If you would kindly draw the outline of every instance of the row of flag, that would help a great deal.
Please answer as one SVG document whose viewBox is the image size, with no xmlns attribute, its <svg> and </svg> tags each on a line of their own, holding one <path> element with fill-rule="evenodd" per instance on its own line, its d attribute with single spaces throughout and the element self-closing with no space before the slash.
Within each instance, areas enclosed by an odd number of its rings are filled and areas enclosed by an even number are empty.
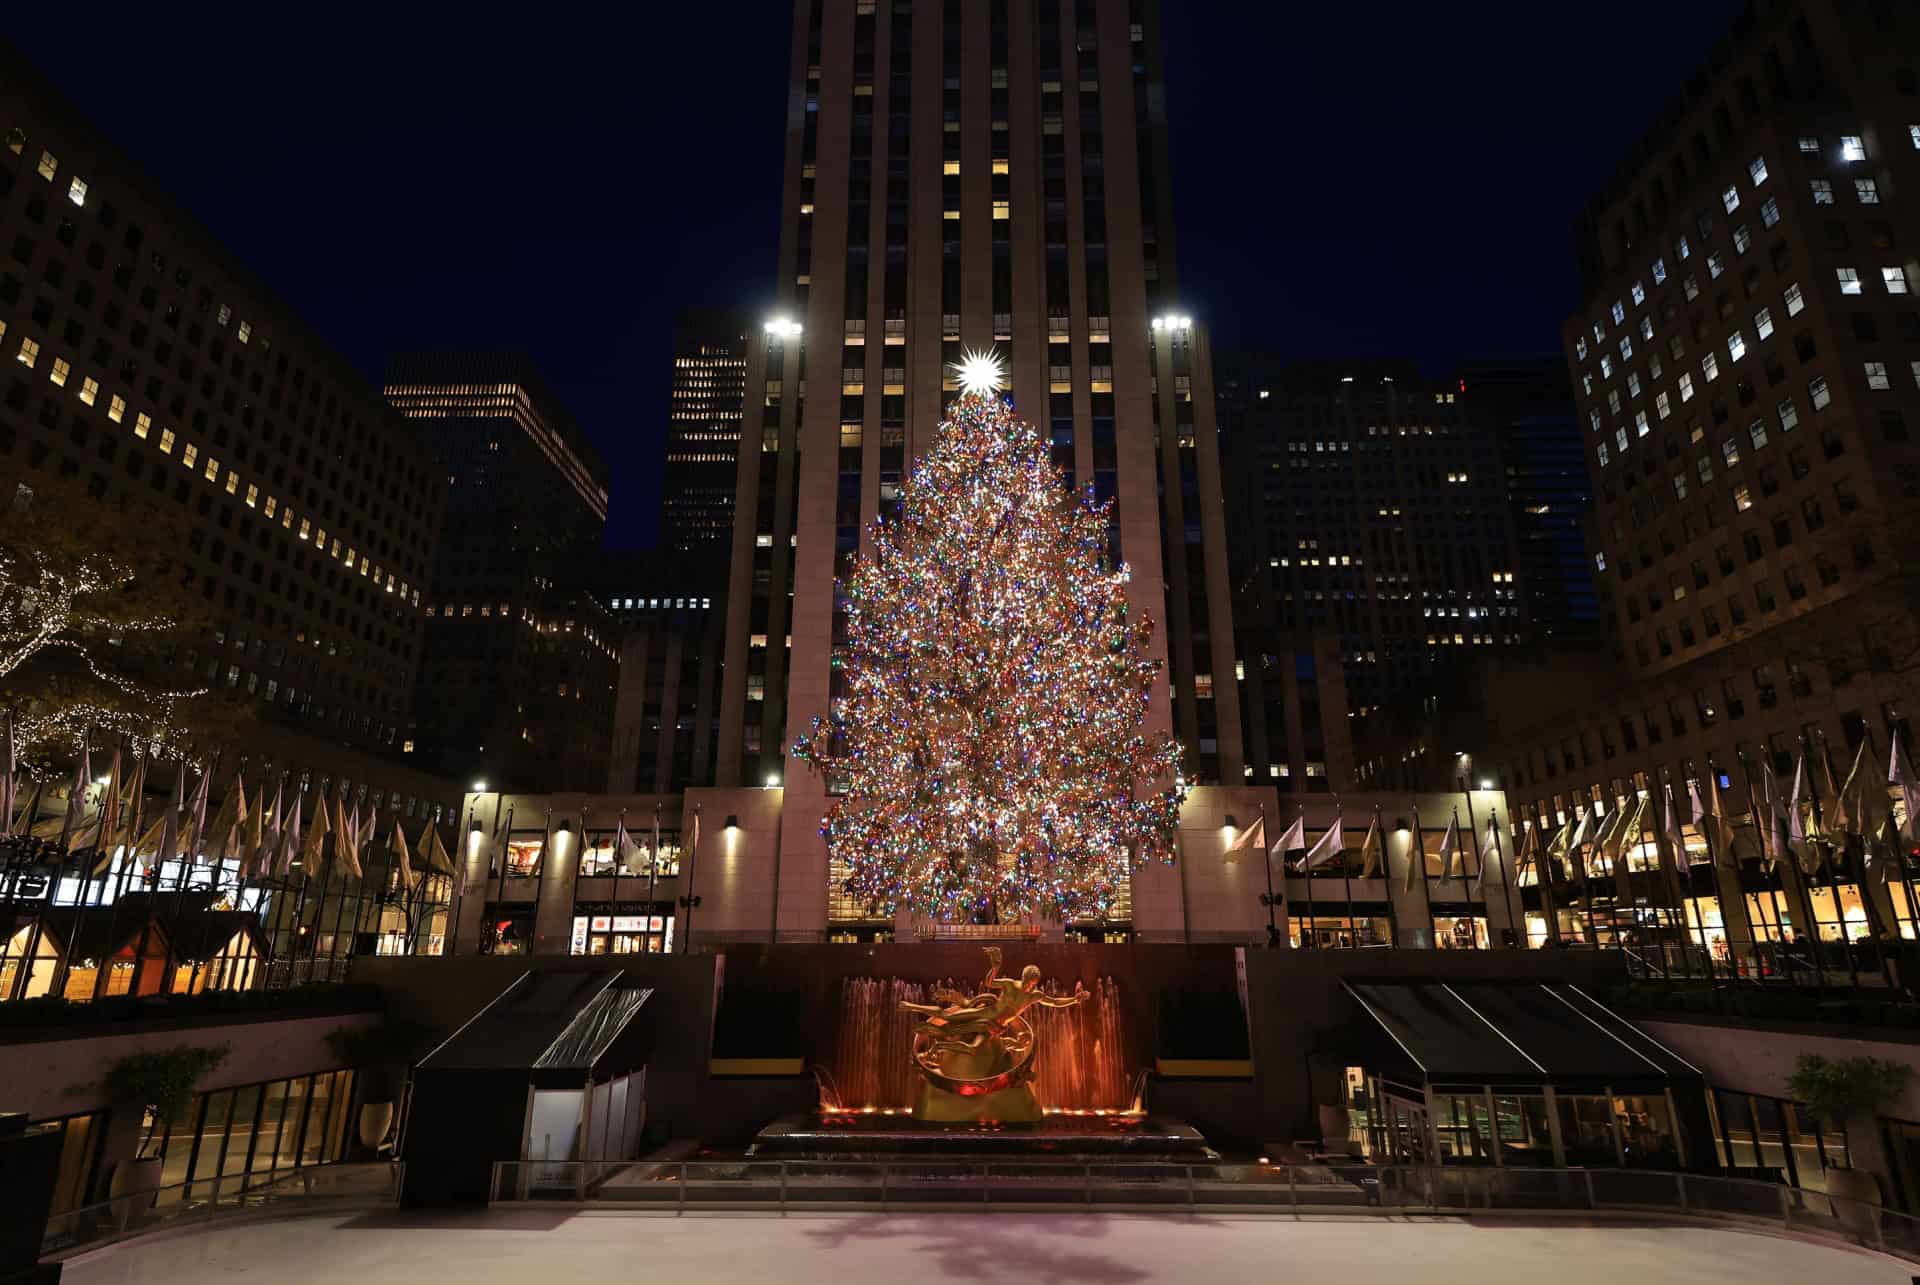
<svg viewBox="0 0 1920 1285">
<path fill-rule="evenodd" d="M 5 727 L 5 772 L 0 777 L 0 839 L 20 834 L 64 844 L 65 853 L 95 852 L 94 878 L 106 873 L 120 848 L 146 872 L 183 858 L 199 863 L 237 862 L 243 877 L 288 877 L 296 866 L 309 873 L 319 865 L 328 834 L 334 835 L 334 855 L 344 873 L 363 878 L 362 856 L 372 853 L 379 811 L 356 800 L 349 809 L 342 791 L 317 800 L 310 820 L 303 816 L 305 791 L 296 788 L 289 803 L 282 779 L 269 804 L 262 789 L 249 801 L 242 773 L 237 772 L 217 811 L 208 819 L 211 764 L 203 766 L 191 798 L 186 795 L 187 766 L 176 772 L 173 799 L 155 817 L 146 817 L 145 778 L 149 758 L 136 755 L 131 773 L 124 773 L 122 751 L 115 749 L 95 804 L 87 806 L 93 777 L 91 748 L 83 742 L 62 814 L 39 819 L 40 786 L 21 799 L 11 718 Z M 386 843 L 406 889 L 416 884 L 415 854 L 397 816 Z M 419 839 L 418 861 L 430 871 L 453 874 L 452 862 L 435 826 L 428 821 Z"/>
<path fill-rule="evenodd" d="M 1238 860 L 1241 854 L 1265 849 L 1269 859 L 1285 860 L 1288 853 L 1304 850 L 1304 855 L 1292 864 L 1293 871 L 1303 873 L 1316 869 L 1339 857 L 1348 848 L 1343 813 L 1337 809 L 1334 824 L 1310 846 L 1306 842 L 1303 815 L 1297 815 L 1282 835 L 1269 846 L 1266 841 L 1263 814 L 1231 841 L 1224 856 L 1230 864 Z M 1470 864 L 1460 831 L 1458 816 L 1451 818 L 1437 856 L 1441 865 L 1440 879 L 1465 878 L 1471 873 L 1474 891 L 1478 892 L 1486 875 L 1485 851 L 1498 848 L 1497 823 L 1490 817 L 1479 861 Z M 1379 815 L 1376 809 L 1359 849 L 1362 863 L 1359 878 L 1375 877 L 1383 872 L 1384 852 Z M 1425 875 L 1421 865 L 1409 861 L 1405 885 L 1409 890 Z"/>
</svg>

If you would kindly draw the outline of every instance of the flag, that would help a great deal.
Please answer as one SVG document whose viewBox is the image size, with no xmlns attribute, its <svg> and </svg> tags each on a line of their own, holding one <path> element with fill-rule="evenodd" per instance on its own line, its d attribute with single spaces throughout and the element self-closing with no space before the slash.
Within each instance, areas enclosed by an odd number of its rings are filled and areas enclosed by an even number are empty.
<svg viewBox="0 0 1920 1285">
<path fill-rule="evenodd" d="M 697 805 L 694 810 L 690 831 L 690 837 L 684 848 L 689 860 L 689 884 L 687 888 L 688 895 L 692 893 L 691 874 L 693 863 L 697 858 L 697 848 L 699 837 L 700 810 Z"/>
<path fill-rule="evenodd" d="M 1382 873 L 1384 855 L 1378 810 L 1376 810 L 1361 847 L 1362 869 L 1361 878 L 1373 877 Z"/>
<path fill-rule="evenodd" d="M 185 806 L 185 781 L 189 766 L 183 758 L 177 767 L 173 799 L 159 821 L 153 867 L 155 871 L 163 870 L 165 865 L 176 858 L 179 839 L 179 817 Z"/>
<path fill-rule="evenodd" d="M 123 866 L 133 855 L 133 848 L 142 833 L 144 806 L 144 787 L 148 757 L 139 754 L 136 747 L 132 777 L 126 788 L 121 808 L 119 821 L 113 842 L 126 848 L 122 861 Z"/>
<path fill-rule="evenodd" d="M 66 809 L 60 826 L 59 838 L 70 852 L 83 833 L 82 823 L 86 808 L 86 797 L 91 784 L 90 748 L 87 738 L 83 735 L 73 781 L 70 786 Z"/>
<path fill-rule="evenodd" d="M 1866 844 L 1868 879 L 1884 884 L 1903 877 L 1899 834 L 1890 815 L 1885 815 L 1876 831 Z"/>
<path fill-rule="evenodd" d="M 1499 844 L 1496 818 L 1490 814 L 1481 846 L 1478 867 L 1473 883 L 1473 892 L 1482 894 L 1488 866 L 1487 855 L 1489 851 L 1499 853 Z"/>
<path fill-rule="evenodd" d="M 273 856 L 277 847 L 284 786 L 284 781 L 276 785 L 276 794 L 270 806 L 264 803 L 264 790 L 261 797 L 263 806 L 256 810 L 248 834 L 246 858 L 253 873 L 261 878 L 271 874 Z"/>
<path fill-rule="evenodd" d="M 344 791 L 336 794 L 334 803 L 335 811 L 335 831 L 336 855 L 347 874 L 356 879 L 365 878 L 360 858 L 359 813 L 357 802 L 351 815 L 345 810 Z"/>
<path fill-rule="evenodd" d="M 301 843 L 301 814 L 303 789 L 297 785 L 290 812 L 282 814 L 274 865 L 274 873 L 283 878 L 289 876 Z"/>
<path fill-rule="evenodd" d="M 1284 861 L 1286 852 L 1305 849 L 1307 845 L 1304 836 L 1304 814 L 1297 814 L 1295 819 L 1281 837 L 1268 848 L 1269 859 L 1277 857 Z"/>
<path fill-rule="evenodd" d="M 1791 826 L 1788 806 L 1781 797 L 1779 780 L 1770 762 L 1763 764 L 1763 777 L 1768 813 L 1763 830 L 1763 846 L 1770 870 L 1776 869 L 1792 851 Z"/>
<path fill-rule="evenodd" d="M 1738 873 L 1739 859 L 1735 850 L 1736 835 L 1725 811 L 1718 770 L 1709 764 L 1708 806 L 1705 820 L 1712 842 L 1712 858 L 1719 867 Z"/>
<path fill-rule="evenodd" d="M 1617 806 L 1608 812 L 1604 800 L 1599 806 L 1602 811 L 1602 816 L 1596 825 L 1591 839 L 1592 849 L 1588 860 L 1582 863 L 1584 874 L 1589 878 L 1593 876 L 1593 865 L 1597 862 L 1603 862 L 1614 850 L 1613 846 L 1626 817 L 1624 807 Z"/>
<path fill-rule="evenodd" d="M 429 871 L 452 874 L 452 866 L 446 849 L 438 834 L 437 824 L 430 819 L 418 845 L 422 865 Z M 582 831 L 584 835 L 585 827 L 583 815 Z"/>
<path fill-rule="evenodd" d="M 1334 825 L 1320 837 L 1299 863 L 1298 869 L 1309 871 L 1343 854 L 1345 847 L 1343 819 L 1341 812 L 1337 810 Z"/>
<path fill-rule="evenodd" d="M 1876 835 L 1880 828 L 1879 821 L 1890 811 L 1884 785 L 1874 780 L 1874 773 L 1867 759 L 1868 742 L 1863 736 L 1841 795 L 1846 801 L 1847 813 L 1854 825 L 1855 831 L 1864 835 Z"/>
<path fill-rule="evenodd" d="M 1809 837 L 1804 822 L 1802 810 L 1804 804 L 1806 780 L 1806 765 L 1804 751 L 1796 761 L 1794 777 L 1787 806 L 1788 820 L 1788 838 L 1791 843 L 1797 845 L 1802 843 Z"/>
<path fill-rule="evenodd" d="M 1616 877 L 1624 873 L 1623 867 L 1629 845 L 1638 845 L 1644 828 L 1644 822 L 1648 804 L 1646 795 L 1636 791 L 1632 800 L 1619 811 L 1620 821 L 1614 828 L 1605 846 L 1604 855 L 1611 858 L 1612 870 Z"/>
<path fill-rule="evenodd" d="M 1264 849 L 1264 814 L 1255 819 L 1254 824 L 1241 830 L 1227 847 L 1223 855 L 1229 864 L 1238 863 L 1240 853 Z"/>
<path fill-rule="evenodd" d="M 195 865 L 204 857 L 203 844 L 207 830 L 208 796 L 212 763 L 203 762 L 200 776 L 183 822 L 185 829 L 184 857 Z"/>
<path fill-rule="evenodd" d="M 1540 859 L 1540 836 L 1542 825 L 1532 820 L 1523 821 L 1525 834 L 1520 851 L 1517 855 L 1517 866 L 1514 877 L 1516 884 L 1520 882 L 1525 872 Z"/>
<path fill-rule="evenodd" d="M 1574 822 L 1570 817 L 1556 832 L 1553 838 L 1549 843 L 1546 856 L 1565 856 L 1571 846 L 1574 827 Z"/>
<path fill-rule="evenodd" d="M 95 849 L 95 858 L 90 877 L 105 875 L 111 868 L 117 831 L 120 827 L 122 780 L 122 759 L 120 750 L 116 748 L 111 759 L 107 784 L 92 826 L 88 844 Z"/>
<path fill-rule="evenodd" d="M 236 773 L 234 784 L 223 796 L 223 800 L 207 830 L 206 852 L 209 858 L 215 864 L 221 863 L 230 855 L 235 855 L 243 837 L 246 808 L 243 785 L 240 775 Z"/>
<path fill-rule="evenodd" d="M 1829 838 L 1854 833 L 1847 814 L 1844 793 L 1838 783 L 1829 747 L 1822 742 L 1819 766 L 1824 779 L 1826 802 L 1822 817 L 1824 835 Z"/>
<path fill-rule="evenodd" d="M 641 852 L 624 825 L 624 809 L 617 823 L 616 831 L 613 841 L 613 857 L 616 879 L 620 873 L 627 872 L 631 873 L 633 861 Z"/>
<path fill-rule="evenodd" d="M 1890 736 L 1891 748 L 1888 778 L 1888 784 L 1899 789 L 1905 812 L 1905 829 L 1909 838 L 1920 843 L 1920 781 L 1916 781 L 1912 765 L 1898 735 Z"/>
<path fill-rule="evenodd" d="M 13 814 L 17 798 L 17 754 L 12 713 L 10 709 L 5 716 L 4 750 L 5 756 L 4 779 L 0 779 L 0 838 L 11 838 L 14 834 Z"/>
<path fill-rule="evenodd" d="M 656 803 L 653 814 L 652 847 L 649 855 L 650 869 L 657 876 L 661 852 L 661 838 L 660 834 L 661 808 Z"/>
<path fill-rule="evenodd" d="M 390 843 L 390 850 L 394 857 L 403 890 L 410 892 L 415 882 L 415 878 L 411 862 L 411 856 L 400 818 L 396 812 Z"/>
<path fill-rule="evenodd" d="M 1441 866 L 1440 878 L 1444 880 L 1454 877 L 1460 855 L 1460 839 L 1457 813 L 1452 817 L 1444 834 L 1438 855 Z"/>
<path fill-rule="evenodd" d="M 301 859 L 303 870 L 311 874 L 321 867 L 325 837 L 330 833 L 332 826 L 326 799 L 323 795 L 316 799 L 315 815 L 301 846 Z"/>
</svg>

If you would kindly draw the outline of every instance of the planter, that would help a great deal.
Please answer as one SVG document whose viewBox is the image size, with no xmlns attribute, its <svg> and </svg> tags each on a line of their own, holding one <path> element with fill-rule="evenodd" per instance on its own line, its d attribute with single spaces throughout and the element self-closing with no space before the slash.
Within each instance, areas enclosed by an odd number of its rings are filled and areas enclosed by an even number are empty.
<svg viewBox="0 0 1920 1285">
<path fill-rule="evenodd" d="M 363 1102 L 360 1113 L 358 1126 L 359 1140 L 368 1150 L 377 1150 L 386 1137 L 392 1123 L 394 1114 L 394 1102 Z"/>
<path fill-rule="evenodd" d="M 109 1186 L 114 1216 L 122 1227 L 152 1206 L 162 1177 L 162 1160 L 158 1158 L 124 1160 L 114 1167 Z"/>
<path fill-rule="evenodd" d="M 1859 1169 L 1828 1168 L 1824 1174 L 1827 1192 L 1832 1201 L 1836 1217 L 1847 1229 L 1860 1236 L 1871 1237 L 1877 1224 L 1881 1195 L 1876 1177 L 1870 1171 Z"/>
</svg>

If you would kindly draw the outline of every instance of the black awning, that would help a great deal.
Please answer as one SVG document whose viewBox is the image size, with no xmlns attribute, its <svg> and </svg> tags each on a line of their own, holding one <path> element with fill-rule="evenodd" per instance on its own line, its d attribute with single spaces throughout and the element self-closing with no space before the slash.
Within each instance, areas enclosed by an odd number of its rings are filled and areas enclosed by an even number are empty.
<svg viewBox="0 0 1920 1285">
<path fill-rule="evenodd" d="M 1654 1091 L 1677 1079 L 1699 1079 L 1696 1070 L 1577 988 L 1562 984 L 1525 984 L 1350 981 L 1346 985 L 1386 1038 L 1374 1041 L 1385 1063 L 1416 1073 L 1428 1083 L 1549 1084 L 1575 1089 L 1607 1086 L 1624 1091 Z"/>
<path fill-rule="evenodd" d="M 422 1070 L 531 1070 L 583 1011 L 620 976 L 618 970 L 579 972 L 554 970 L 527 972 L 419 1063 Z"/>
</svg>

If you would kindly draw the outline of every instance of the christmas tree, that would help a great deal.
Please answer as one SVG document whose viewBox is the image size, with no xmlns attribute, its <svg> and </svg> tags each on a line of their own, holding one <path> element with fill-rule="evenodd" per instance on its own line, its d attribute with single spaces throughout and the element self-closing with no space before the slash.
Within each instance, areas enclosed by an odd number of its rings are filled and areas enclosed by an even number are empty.
<svg viewBox="0 0 1920 1285">
<path fill-rule="evenodd" d="M 838 794 L 822 824 L 830 852 L 849 868 L 848 892 L 880 913 L 900 908 L 940 921 L 1012 922 L 1027 916 L 1065 921 L 1104 918 L 1129 871 L 1155 858 L 1171 861 L 1183 785 L 1176 742 L 1143 726 L 1159 662 L 1146 656 L 1153 622 L 1128 612 L 1126 567 L 1107 558 L 1107 505 L 1067 491 L 1044 442 L 998 393 L 1000 367 L 994 357 L 971 354 L 961 373 L 963 391 L 904 487 L 898 517 L 876 524 L 871 549 L 842 588 L 848 635 L 835 660 L 845 674 L 830 720 L 817 719 L 794 753 L 827 776 Z"/>
</svg>

